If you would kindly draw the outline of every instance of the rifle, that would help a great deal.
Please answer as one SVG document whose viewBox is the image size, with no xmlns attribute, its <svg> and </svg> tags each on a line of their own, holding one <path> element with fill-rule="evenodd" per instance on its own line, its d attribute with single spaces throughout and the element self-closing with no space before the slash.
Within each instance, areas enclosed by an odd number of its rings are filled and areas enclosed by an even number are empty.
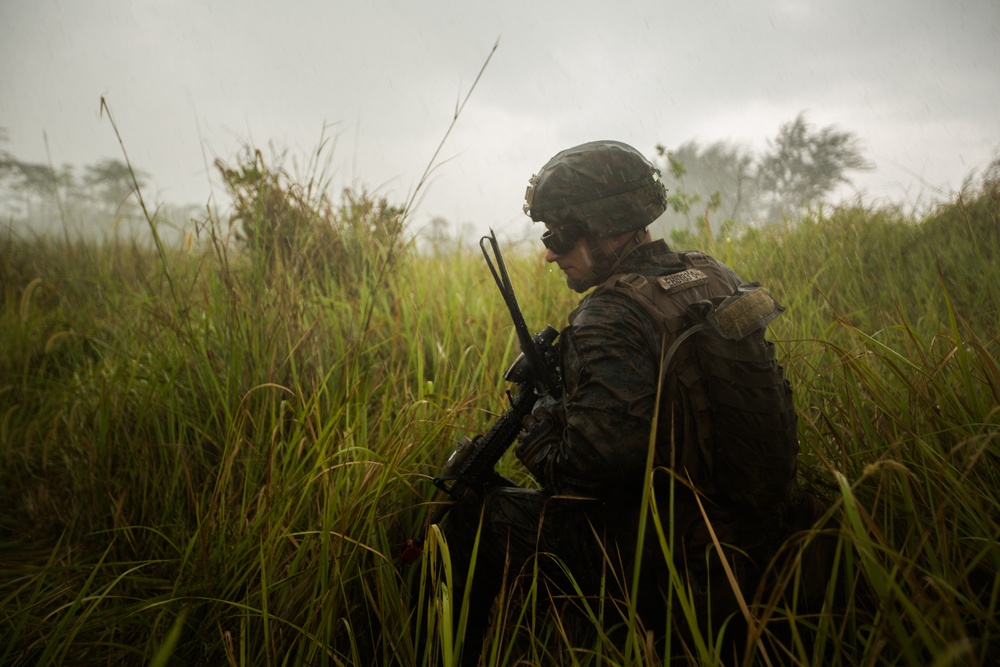
<svg viewBox="0 0 1000 667">
<path fill-rule="evenodd" d="M 560 391 L 559 350 L 553 344 L 559 332 L 550 325 L 532 337 L 521 311 L 495 235 L 491 228 L 490 235 L 480 238 L 480 248 L 511 316 L 522 352 L 504 374 L 504 380 L 518 385 L 516 394 L 506 391 L 510 406 L 496 421 L 485 435 L 478 436 L 466 445 L 474 448 L 465 458 L 456 474 L 432 479 L 435 486 L 456 501 L 461 500 L 468 492 L 491 484 L 513 486 L 511 482 L 495 471 L 496 464 L 517 438 L 523 427 L 523 419 L 530 414 L 539 397 L 549 394 L 557 397 Z M 405 564 L 412 564 L 422 551 L 423 538 L 407 539 L 401 555 Z M 440 504 L 427 524 L 437 524 L 442 521 L 454 503 Z M 493 256 L 492 260 L 487 247 L 487 241 Z"/>
</svg>

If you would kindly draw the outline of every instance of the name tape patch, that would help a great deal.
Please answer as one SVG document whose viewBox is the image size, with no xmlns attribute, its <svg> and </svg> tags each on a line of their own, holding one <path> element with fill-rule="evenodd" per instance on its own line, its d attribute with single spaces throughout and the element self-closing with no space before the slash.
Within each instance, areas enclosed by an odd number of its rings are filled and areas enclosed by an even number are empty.
<svg viewBox="0 0 1000 667">
<path fill-rule="evenodd" d="M 661 288 L 668 293 L 674 292 L 700 285 L 708 281 L 708 276 L 700 270 L 692 268 L 681 272 L 665 276 L 658 277 L 657 281 Z"/>
</svg>

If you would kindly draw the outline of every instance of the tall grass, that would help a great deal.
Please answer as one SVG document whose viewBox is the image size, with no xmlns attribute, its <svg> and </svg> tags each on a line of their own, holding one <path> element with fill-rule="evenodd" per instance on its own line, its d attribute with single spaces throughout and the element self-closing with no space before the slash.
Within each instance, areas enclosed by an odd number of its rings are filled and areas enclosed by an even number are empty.
<svg viewBox="0 0 1000 667">
<path fill-rule="evenodd" d="M 503 373 L 517 342 L 479 253 L 456 247 L 418 255 L 404 243 L 398 209 L 366 193 L 346 193 L 337 202 L 251 154 L 230 172 L 246 197 L 242 213 L 256 234 L 241 247 L 225 240 L 223 221 L 207 220 L 201 243 L 154 252 L 136 243 L 0 239 L 0 463 L 0 664 L 154 663 L 159 664 L 451 664 L 462 647 L 461 629 L 452 620 L 447 546 L 432 529 L 421 564 L 402 568 L 397 556 L 404 539 L 422 535 L 433 491 L 428 480 L 459 436 L 484 431 L 505 406 Z M 792 226 L 752 232 L 716 249 L 745 277 L 767 283 L 789 310 L 772 325 L 797 392 L 805 474 L 831 501 L 827 520 L 800 540 L 831 539 L 837 546 L 823 609 L 817 615 L 797 616 L 776 589 L 743 592 L 755 623 L 745 650 L 735 657 L 720 648 L 719 629 L 696 628 L 691 664 L 988 664 L 1000 659 L 999 365 L 998 361 L 1000 190 L 989 182 L 921 221 L 890 209 L 842 208 Z M 591 600 L 584 615 L 599 630 L 581 647 L 561 615 L 549 613 L 543 582 L 529 575 L 526 597 L 503 596 L 483 657 L 495 664 L 619 664 L 665 660 L 635 625 L 624 642 L 601 629 L 617 611 Z M 576 299 L 532 249 L 504 249 L 529 325 L 561 324 Z M 805 586 L 797 566 L 802 544 L 789 544 L 786 591 Z M 525 483 L 525 474 L 505 458 L 504 470 Z M 676 613 L 682 614 L 685 591 L 678 588 Z"/>
</svg>

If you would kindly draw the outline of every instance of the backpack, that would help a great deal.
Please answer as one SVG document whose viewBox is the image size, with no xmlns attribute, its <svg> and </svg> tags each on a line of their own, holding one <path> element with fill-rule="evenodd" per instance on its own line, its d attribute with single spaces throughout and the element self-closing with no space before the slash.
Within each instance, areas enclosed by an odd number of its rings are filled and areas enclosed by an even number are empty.
<svg viewBox="0 0 1000 667">
<path fill-rule="evenodd" d="M 695 484 L 710 497 L 750 511 L 764 510 L 787 500 L 796 476 L 798 451 L 797 420 L 790 385 L 775 357 L 774 345 L 764 337 L 768 323 L 784 310 L 760 283 L 740 283 L 731 270 L 701 252 L 677 253 L 687 269 L 664 276 L 618 275 L 608 280 L 603 287 L 625 296 L 641 306 L 670 345 L 661 355 L 661 377 L 664 387 L 673 379 L 694 427 L 686 431 L 698 442 L 684 444 L 684 449 L 700 452 L 700 460 L 687 468 L 696 470 Z"/>
</svg>

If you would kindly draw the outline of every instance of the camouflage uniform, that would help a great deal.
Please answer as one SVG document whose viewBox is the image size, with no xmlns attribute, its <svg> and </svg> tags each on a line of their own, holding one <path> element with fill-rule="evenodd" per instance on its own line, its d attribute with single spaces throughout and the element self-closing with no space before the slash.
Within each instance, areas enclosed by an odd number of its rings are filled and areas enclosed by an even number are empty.
<svg viewBox="0 0 1000 667">
<path fill-rule="evenodd" d="M 731 269 L 705 254 L 672 252 L 664 241 L 628 243 L 623 258 L 571 286 L 578 291 L 597 286 L 571 315 L 559 338 L 563 392 L 559 401 L 543 400 L 538 403 L 514 452 L 541 485 L 539 490 L 493 485 L 467 497 L 452 510 L 443 528 L 462 582 L 478 529 L 482 530 L 473 585 L 469 638 L 485 629 L 492 600 L 500 587 L 530 567 L 535 556 L 548 585 L 569 593 L 577 586 L 584 595 L 624 600 L 631 585 L 649 442 L 655 424 L 653 488 L 658 515 L 674 544 L 671 557 L 693 595 L 697 612 L 716 627 L 729 616 L 739 620 L 739 606 L 710 535 L 716 534 L 743 594 L 751 597 L 760 571 L 786 536 L 814 516 L 788 506 L 796 473 L 797 445 L 791 391 L 773 358 L 773 346 L 763 338 L 765 321 L 756 323 L 750 351 L 716 339 L 717 358 L 697 356 L 690 341 L 676 348 L 676 356 L 661 379 L 663 353 L 691 329 L 689 305 L 717 304 L 748 289 Z M 615 142 L 595 142 L 559 153 L 532 181 L 525 209 L 533 218 L 557 227 L 562 223 L 586 225 L 593 238 L 610 237 L 643 227 L 665 209 L 665 195 L 654 168 L 629 146 Z M 678 613 L 671 621 L 666 614 L 671 585 L 664 553 L 649 521 L 642 560 L 638 611 L 647 628 L 662 636 L 668 620 L 682 634 Z M 746 359 L 769 371 L 760 374 L 759 396 L 737 395 L 727 402 L 725 391 L 705 393 L 704 373 L 727 379 Z M 748 436 L 730 453 L 718 441 L 731 414 Z"/>
<path fill-rule="evenodd" d="M 537 554 L 553 554 L 566 565 L 585 595 L 595 595 L 604 583 L 606 595 L 622 599 L 626 592 L 607 585 L 617 578 L 605 576 L 609 566 L 620 571 L 627 586 L 631 581 L 646 460 L 656 403 L 661 354 L 674 339 L 664 339 L 653 320 L 636 301 L 608 284 L 593 291 L 570 316 L 570 325 L 560 334 L 564 393 L 561 402 L 540 406 L 515 452 L 541 485 L 540 490 L 493 486 L 453 511 L 445 527 L 450 546 L 460 555 L 469 553 L 482 512 L 482 531 L 473 600 L 483 614 L 507 572 L 514 576 Z M 696 416 L 690 397 L 678 384 L 676 375 L 668 374 L 664 382 L 656 438 L 654 487 L 660 515 L 677 542 L 675 561 L 687 577 L 703 617 L 711 617 L 716 624 L 739 610 L 693 494 L 683 484 L 675 483 L 671 510 L 670 469 L 708 495 L 701 501 L 713 530 L 726 549 L 732 569 L 747 596 L 751 596 L 758 565 L 763 565 L 790 528 L 785 521 L 785 506 L 780 502 L 765 510 L 736 506 L 712 488 L 708 460 L 698 443 Z M 672 253 L 663 241 L 640 245 L 620 265 L 618 274 L 651 277 L 680 275 L 695 266 L 709 279 L 675 291 L 671 296 L 681 311 L 697 300 L 731 295 L 742 283 L 732 270 L 702 253 Z M 647 533 L 639 611 L 649 628 L 662 632 L 668 575 L 657 539 L 651 530 Z M 560 568 L 546 555 L 540 567 L 557 586 L 568 586 Z M 795 451 L 783 457 L 792 462 L 790 477 L 794 477 Z"/>
</svg>

